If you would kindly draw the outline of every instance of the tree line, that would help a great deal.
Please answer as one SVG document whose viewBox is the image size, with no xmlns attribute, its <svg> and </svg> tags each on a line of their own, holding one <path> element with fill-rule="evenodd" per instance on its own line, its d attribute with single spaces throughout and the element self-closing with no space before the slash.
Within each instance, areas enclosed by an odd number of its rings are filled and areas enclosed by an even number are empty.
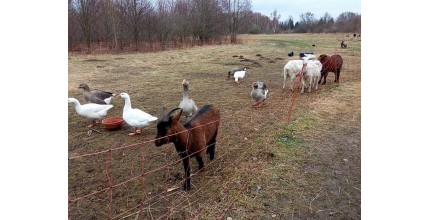
<svg viewBox="0 0 430 220">
<path fill-rule="evenodd" d="M 281 16 L 276 10 L 268 16 L 251 10 L 252 6 L 251 0 L 68 0 L 68 37 L 69 51 L 79 51 L 90 52 L 95 50 L 109 52 L 140 51 L 154 51 L 178 48 L 191 47 L 195 45 L 212 44 L 238 43 L 239 39 L 236 37 L 240 34 L 286 33 L 351 32 L 361 32 L 361 15 L 350 12 L 344 12 L 335 19 L 327 13 L 318 20 L 310 11 L 300 15 L 300 21 L 294 22 L 291 15 L 286 21 L 281 21 Z"/>
</svg>

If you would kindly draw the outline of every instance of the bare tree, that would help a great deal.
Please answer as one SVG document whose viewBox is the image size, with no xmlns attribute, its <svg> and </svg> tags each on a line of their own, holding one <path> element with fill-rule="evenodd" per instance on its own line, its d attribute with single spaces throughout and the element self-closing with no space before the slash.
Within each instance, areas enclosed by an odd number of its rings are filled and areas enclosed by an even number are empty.
<svg viewBox="0 0 430 220">
<path fill-rule="evenodd" d="M 149 41 L 152 51 L 157 50 L 153 43 L 159 43 L 164 51 L 171 42 L 176 48 L 178 40 L 183 46 L 187 43 L 198 41 L 199 44 L 218 43 L 230 36 L 230 43 L 237 43 L 237 34 L 248 33 L 256 34 L 263 33 L 277 33 L 281 30 L 291 32 L 361 32 L 361 15 L 350 12 L 344 12 L 335 20 L 326 12 L 323 17 L 316 19 L 313 13 L 307 12 L 300 15 L 300 21 L 295 24 L 291 16 L 284 22 L 280 22 L 281 15 L 275 10 L 271 13 L 270 17 L 251 11 L 251 0 L 68 0 L 68 8 L 69 50 L 75 50 L 83 44 L 89 53 L 94 42 L 98 41 L 101 49 L 104 42 L 111 48 L 122 50 L 126 46 L 134 47 L 138 51 L 142 41 Z"/>
<path fill-rule="evenodd" d="M 354 18 L 358 15 L 352 12 L 343 12 L 337 17 L 336 22 L 337 27 L 338 25 L 338 30 L 341 32 L 353 32 L 357 31 L 358 27 L 357 24 L 358 24 L 356 19 L 355 22 L 356 25 L 354 25 Z M 361 27 L 361 23 L 360 21 L 360 25 Z M 361 20 L 361 16 L 360 19 L 358 20 Z"/>
<path fill-rule="evenodd" d="M 166 50 L 166 44 L 168 40 L 169 36 L 172 32 L 173 26 L 173 5 L 174 5 L 172 0 L 157 0 L 156 11 L 156 31 L 158 40 L 161 44 L 162 50 Z"/>
<path fill-rule="evenodd" d="M 270 17 L 271 19 L 270 24 L 273 34 L 276 34 L 277 28 L 278 30 L 279 22 L 279 21 L 281 17 L 281 15 L 277 13 L 277 10 L 273 10 L 275 11 L 271 13 Z"/>
<path fill-rule="evenodd" d="M 212 38 L 222 35 L 223 33 L 221 24 L 219 23 L 222 12 L 218 0 L 192 0 L 192 8 L 191 12 L 192 16 L 192 32 L 194 37 L 198 38 L 200 44 L 206 43 Z"/>
<path fill-rule="evenodd" d="M 352 24 L 354 31 L 355 32 L 356 32 L 360 33 L 361 31 L 361 15 L 356 15 L 352 20 Z"/>
<path fill-rule="evenodd" d="M 251 9 L 251 1 L 249 0 L 222 0 L 222 4 L 224 11 L 226 11 L 228 18 L 228 24 L 231 43 L 236 43 L 237 41 L 237 37 L 239 25 L 242 23 L 245 12 L 250 11 Z"/>
<path fill-rule="evenodd" d="M 178 37 L 180 42 L 180 43 L 184 43 L 186 38 L 190 36 L 191 32 L 191 21 L 190 23 L 191 15 L 191 4 L 190 0 L 177 0 L 175 3 L 174 7 L 173 16 L 174 17 L 173 21 L 174 23 L 173 27 L 174 35 Z"/>
<path fill-rule="evenodd" d="M 84 37 L 84 40 L 86 44 L 88 52 L 92 51 L 91 50 L 91 45 L 93 29 L 93 24 L 98 11 L 98 4 L 97 6 L 98 1 L 96 0 L 72 0 L 72 6 L 77 15 L 77 18 Z"/>
<path fill-rule="evenodd" d="M 131 32 L 133 40 L 135 45 L 135 48 L 137 51 L 139 44 L 141 30 L 141 27 L 144 16 L 144 11 L 148 8 L 150 4 L 148 0 L 120 0 L 119 5 L 121 12 L 125 17 L 126 23 L 128 27 L 128 28 Z"/>
<path fill-rule="evenodd" d="M 304 32 L 306 33 L 313 32 L 314 28 L 316 24 L 316 19 L 314 18 L 314 14 L 310 12 L 308 12 L 300 14 L 300 18 L 301 20 L 299 25 L 297 29 L 298 32 Z"/>
<path fill-rule="evenodd" d="M 109 39 L 110 38 L 110 34 L 112 34 L 112 39 L 115 50 L 119 49 L 118 48 L 118 34 L 117 30 L 118 24 L 118 15 L 117 8 L 114 3 L 113 0 L 104 0 L 103 3 L 103 7 L 105 14 L 104 14 L 106 18 L 105 17 L 106 22 L 105 27 L 106 25 L 106 35 L 109 35 L 105 38 Z"/>
<path fill-rule="evenodd" d="M 68 43 L 69 49 L 70 51 L 74 50 L 74 46 L 79 43 L 79 25 L 77 21 L 77 13 L 74 6 L 74 2 L 72 0 L 68 0 Z"/>
</svg>

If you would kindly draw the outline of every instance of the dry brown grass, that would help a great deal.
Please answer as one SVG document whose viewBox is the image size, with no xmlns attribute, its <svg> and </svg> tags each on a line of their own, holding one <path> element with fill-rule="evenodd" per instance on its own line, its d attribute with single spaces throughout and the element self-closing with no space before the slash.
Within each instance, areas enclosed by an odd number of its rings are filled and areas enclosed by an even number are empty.
<svg viewBox="0 0 430 220">
<path fill-rule="evenodd" d="M 158 117 L 161 104 L 171 109 L 177 106 L 181 100 L 181 82 L 185 77 L 190 83 L 190 96 L 200 106 L 209 103 L 220 109 L 222 119 L 214 161 L 205 160 L 206 168 L 192 176 L 193 189 L 188 192 L 177 190 L 166 192 L 170 188 L 180 184 L 183 173 L 182 164 L 165 165 L 179 160 L 172 145 L 156 148 L 152 142 L 144 145 L 144 172 L 163 167 L 158 171 L 145 175 L 144 183 L 138 178 L 113 190 L 113 219 L 133 219 L 137 216 L 144 219 L 210 219 L 230 216 L 234 219 L 248 219 L 333 218 L 360 219 L 361 215 L 361 164 L 360 149 L 361 57 L 359 41 L 348 42 L 348 49 L 337 49 L 344 34 L 294 34 L 290 35 L 274 35 L 242 36 L 243 44 L 233 45 L 197 47 L 192 49 L 139 54 L 69 56 L 69 97 L 76 97 L 83 103 L 82 92 L 76 88 L 82 82 L 88 83 L 89 87 L 118 93 L 124 91 L 130 94 L 133 107 L 138 108 Z M 311 93 L 297 94 L 291 125 L 286 125 L 288 108 L 291 100 L 291 93 L 282 90 L 282 69 L 288 59 L 286 55 L 289 51 L 332 54 L 336 52 L 344 58 L 344 67 L 340 76 L 340 84 L 334 84 L 334 73 L 329 73 L 326 85 Z M 126 125 L 119 131 L 106 131 L 99 127 L 89 137 L 86 119 L 77 116 L 73 108 L 69 106 L 69 157 L 151 140 L 156 136 L 155 124 L 144 129 L 142 135 L 131 137 L 125 135 L 133 129 Z M 73 198 L 108 187 L 105 169 L 106 154 L 69 161 L 69 195 Z M 141 172 L 141 144 L 126 149 L 112 152 L 108 172 L 114 184 L 133 178 Z M 108 217 L 109 193 L 108 191 L 71 203 L 70 216 L 75 219 L 104 219 Z M 251 82 L 264 79 L 269 89 L 269 96 L 262 108 L 254 109 L 250 98 Z M 236 66 L 250 67 L 240 86 L 226 79 L 228 70 Z M 123 100 L 115 99 L 108 116 L 122 116 Z M 235 55 L 241 55 L 250 61 L 241 62 Z M 192 162 L 192 171 L 198 170 L 194 158 Z M 143 198 L 144 207 L 138 207 Z"/>
</svg>

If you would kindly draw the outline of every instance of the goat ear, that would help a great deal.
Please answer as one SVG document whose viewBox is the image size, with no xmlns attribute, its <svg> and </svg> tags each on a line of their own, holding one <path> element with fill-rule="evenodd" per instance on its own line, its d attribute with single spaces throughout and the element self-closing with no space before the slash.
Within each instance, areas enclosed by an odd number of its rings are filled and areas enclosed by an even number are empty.
<svg viewBox="0 0 430 220">
<path fill-rule="evenodd" d="M 179 119 L 182 114 L 182 110 L 183 111 L 181 108 L 178 114 L 177 114 L 173 117 L 172 118 L 172 122 L 173 124 L 177 123 Z"/>
</svg>

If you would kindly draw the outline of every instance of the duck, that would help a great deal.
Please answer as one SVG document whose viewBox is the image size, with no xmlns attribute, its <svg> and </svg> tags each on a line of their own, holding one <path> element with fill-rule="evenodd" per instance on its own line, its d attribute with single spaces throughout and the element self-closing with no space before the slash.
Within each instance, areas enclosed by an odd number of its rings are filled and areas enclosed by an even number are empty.
<svg viewBox="0 0 430 220">
<path fill-rule="evenodd" d="M 153 122 L 159 119 L 139 109 L 132 108 L 131 106 L 131 102 L 129 94 L 123 92 L 118 95 L 118 96 L 123 99 L 125 100 L 125 102 L 123 110 L 123 118 L 126 123 L 134 128 L 134 132 L 127 134 L 131 136 L 142 133 L 142 128 L 147 126 L 152 122 Z"/>
<path fill-rule="evenodd" d="M 239 79 L 245 78 L 244 77 L 246 73 L 246 68 L 242 69 L 244 70 L 237 71 L 235 72 L 233 76 L 234 76 L 235 80 L 235 81 L 238 85 L 240 83 Z"/>
<path fill-rule="evenodd" d="M 81 84 L 80 84 L 78 88 L 81 89 L 83 89 L 83 94 L 85 99 L 87 103 L 104 104 L 110 104 L 112 97 L 116 96 L 115 95 L 115 93 L 102 91 L 96 90 L 90 90 L 89 86 L 87 84 L 83 83 Z"/>
<path fill-rule="evenodd" d="M 97 119 L 99 120 L 107 115 L 107 111 L 113 107 L 113 105 L 109 104 L 108 105 L 104 104 L 100 104 L 90 103 L 81 105 L 79 101 L 75 98 L 68 98 L 68 103 L 70 103 L 74 104 L 75 112 L 76 110 L 77 114 L 83 116 L 87 118 L 92 119 L 90 125 L 88 125 L 88 129 L 92 127 L 96 124 L 101 123 L 96 121 Z"/>
<path fill-rule="evenodd" d="M 183 98 L 179 105 L 179 108 L 183 109 L 184 112 L 188 113 L 189 116 L 192 116 L 198 109 L 195 103 L 192 99 L 189 98 L 189 82 L 185 79 L 184 78 L 182 82 L 183 90 Z"/>
<path fill-rule="evenodd" d="M 253 82 L 252 86 L 252 90 L 250 94 L 252 98 L 257 102 L 252 105 L 252 106 L 256 107 L 260 107 L 263 101 L 267 98 L 268 90 L 265 83 L 262 81 L 256 81 L 258 82 Z"/>
<path fill-rule="evenodd" d="M 240 71 L 246 70 L 246 68 L 242 68 L 236 67 L 234 68 L 230 71 L 228 73 L 228 77 L 226 78 L 230 78 L 235 72 Z"/>
</svg>

